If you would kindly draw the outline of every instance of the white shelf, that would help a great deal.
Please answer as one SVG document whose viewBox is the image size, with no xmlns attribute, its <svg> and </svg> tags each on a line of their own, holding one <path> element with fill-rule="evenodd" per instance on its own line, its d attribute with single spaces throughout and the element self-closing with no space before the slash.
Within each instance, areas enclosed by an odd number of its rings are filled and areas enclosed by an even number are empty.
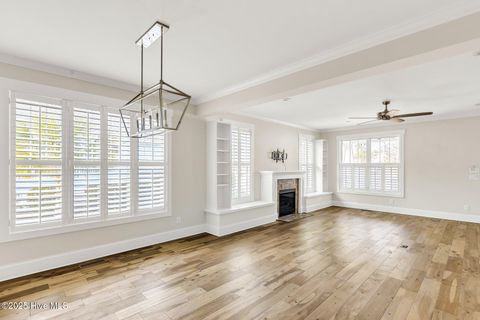
<svg viewBox="0 0 480 320">
<path fill-rule="evenodd" d="M 209 207 L 217 210 L 229 208 L 231 207 L 231 194 L 230 190 L 231 182 L 231 176 L 230 169 L 231 161 L 230 157 L 231 153 L 230 147 L 231 135 L 231 124 L 226 122 L 216 121 L 209 121 L 207 125 L 207 207 Z"/>
</svg>

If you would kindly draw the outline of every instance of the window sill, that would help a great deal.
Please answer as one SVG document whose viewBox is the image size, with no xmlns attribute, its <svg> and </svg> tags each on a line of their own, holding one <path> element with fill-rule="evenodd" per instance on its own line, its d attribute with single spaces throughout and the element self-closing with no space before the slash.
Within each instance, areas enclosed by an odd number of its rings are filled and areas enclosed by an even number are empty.
<svg viewBox="0 0 480 320">
<path fill-rule="evenodd" d="M 216 215 L 221 215 L 234 213 L 259 208 L 266 207 L 274 205 L 274 203 L 273 202 L 261 201 L 254 201 L 250 202 L 233 205 L 230 209 L 212 210 L 205 210 L 206 213 L 208 213 Z"/>
<path fill-rule="evenodd" d="M 145 213 L 135 216 L 124 216 L 112 217 L 107 220 L 86 220 L 67 225 L 58 224 L 32 229 L 34 228 L 20 228 L 10 229 L 10 234 L 0 238 L 0 243 L 47 236 L 72 232 L 99 228 L 113 226 L 123 224 L 155 219 L 172 216 L 168 211 L 162 211 L 161 212 Z"/>
<path fill-rule="evenodd" d="M 349 191 L 345 191 L 341 190 L 343 191 L 338 191 L 337 194 L 345 194 L 369 196 L 391 197 L 394 198 L 404 198 L 404 194 L 402 193 L 393 194 L 387 193 L 377 193 L 369 192 Z"/>
<path fill-rule="evenodd" d="M 304 196 L 305 199 L 313 198 L 322 196 L 326 196 L 330 195 L 330 196 L 334 193 L 332 192 L 313 192 L 311 193 L 306 193 Z"/>
</svg>

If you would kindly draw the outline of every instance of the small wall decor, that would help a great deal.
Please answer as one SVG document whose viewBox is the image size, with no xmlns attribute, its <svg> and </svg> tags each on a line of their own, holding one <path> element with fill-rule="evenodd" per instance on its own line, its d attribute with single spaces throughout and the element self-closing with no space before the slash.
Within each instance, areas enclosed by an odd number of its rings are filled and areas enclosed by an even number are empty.
<svg viewBox="0 0 480 320">
<path fill-rule="evenodd" d="M 276 163 L 280 162 L 285 163 L 285 160 L 287 160 L 288 154 L 284 151 L 286 150 L 281 151 L 277 148 L 278 149 L 272 152 L 271 153 L 271 159 L 275 161 Z"/>
</svg>

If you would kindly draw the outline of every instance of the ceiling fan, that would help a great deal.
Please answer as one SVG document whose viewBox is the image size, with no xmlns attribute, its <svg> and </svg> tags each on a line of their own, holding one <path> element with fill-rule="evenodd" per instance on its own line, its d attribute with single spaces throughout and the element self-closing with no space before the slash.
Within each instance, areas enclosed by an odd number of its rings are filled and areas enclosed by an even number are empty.
<svg viewBox="0 0 480 320">
<path fill-rule="evenodd" d="M 400 123 L 406 121 L 402 118 L 410 117 L 425 116 L 434 114 L 431 112 L 421 112 L 417 113 L 399 114 L 399 110 L 393 109 L 388 110 L 388 107 L 391 102 L 390 100 L 385 100 L 381 103 L 386 107 L 383 111 L 379 111 L 375 117 L 349 117 L 349 119 L 372 119 L 358 124 L 363 125 L 371 123 L 378 121 L 388 121 Z"/>
</svg>

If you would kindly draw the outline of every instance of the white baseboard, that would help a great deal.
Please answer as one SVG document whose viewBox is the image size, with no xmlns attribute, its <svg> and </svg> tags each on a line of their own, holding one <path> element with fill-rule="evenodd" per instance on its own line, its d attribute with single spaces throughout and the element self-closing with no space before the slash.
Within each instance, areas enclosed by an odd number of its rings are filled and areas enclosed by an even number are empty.
<svg viewBox="0 0 480 320">
<path fill-rule="evenodd" d="M 322 202 L 310 205 L 307 204 L 306 208 L 306 212 L 309 213 L 318 210 L 330 207 L 331 205 L 332 207 L 332 200 L 328 200 L 326 201 L 322 201 Z"/>
<path fill-rule="evenodd" d="M 240 222 L 240 223 L 231 224 L 223 226 L 211 225 L 207 224 L 205 230 L 209 233 L 216 236 L 223 236 L 252 228 L 262 225 L 274 222 L 277 218 L 277 214 L 275 213 L 273 214 L 264 216 Z"/>
<path fill-rule="evenodd" d="M 74 251 L 30 260 L 24 262 L 0 266 L 0 281 L 11 279 L 43 271 L 65 266 L 90 260 L 151 245 L 165 242 L 205 232 L 205 225 L 198 225 L 174 230 L 131 239 Z"/>
<path fill-rule="evenodd" d="M 406 208 L 390 206 L 379 205 L 342 201 L 336 201 L 334 200 L 332 204 L 335 206 L 342 207 L 359 209 L 377 211 L 408 215 L 442 219 L 467 222 L 480 223 L 480 215 L 450 212 L 439 211 L 429 210 L 410 208 Z"/>
</svg>

